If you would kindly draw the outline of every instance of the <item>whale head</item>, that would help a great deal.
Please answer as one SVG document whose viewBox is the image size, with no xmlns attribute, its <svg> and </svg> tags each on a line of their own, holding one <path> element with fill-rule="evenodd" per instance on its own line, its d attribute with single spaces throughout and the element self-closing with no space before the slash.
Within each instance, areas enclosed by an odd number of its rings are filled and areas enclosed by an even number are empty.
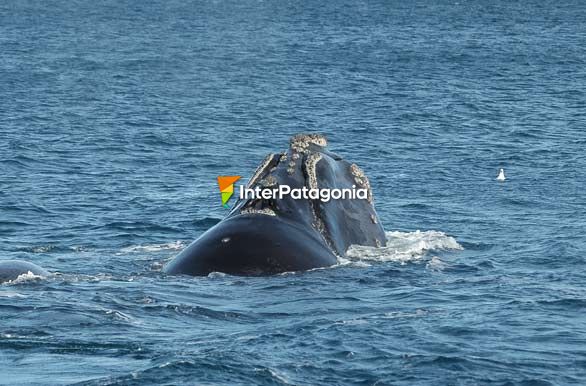
<svg viewBox="0 0 586 386">
<path fill-rule="evenodd" d="M 260 165 L 242 190 L 262 192 L 268 190 L 275 192 L 285 188 L 291 191 L 316 190 L 350 192 L 342 198 L 326 200 L 322 197 L 296 196 L 292 194 L 281 196 L 244 196 L 238 200 L 226 218 L 205 233 L 171 261 L 164 269 L 166 273 L 183 273 L 195 275 L 206 275 L 213 271 L 235 274 L 270 274 L 287 271 L 295 271 L 332 265 L 337 262 L 338 257 L 344 256 L 350 245 L 382 246 L 386 241 L 384 232 L 374 208 L 369 180 L 358 166 L 327 150 L 327 139 L 320 134 L 300 134 L 291 138 L 287 151 L 279 154 L 269 154 Z M 358 189 L 363 193 L 360 197 L 350 195 Z"/>
</svg>

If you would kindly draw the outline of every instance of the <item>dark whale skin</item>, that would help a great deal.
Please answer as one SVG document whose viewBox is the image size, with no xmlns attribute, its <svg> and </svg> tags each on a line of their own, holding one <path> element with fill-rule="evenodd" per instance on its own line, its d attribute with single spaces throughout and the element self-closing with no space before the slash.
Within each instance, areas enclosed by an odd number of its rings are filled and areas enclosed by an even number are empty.
<svg viewBox="0 0 586 386">
<path fill-rule="evenodd" d="M 336 264 L 336 258 L 320 239 L 302 227 L 273 217 L 246 214 L 231 217 L 211 228 L 174 258 L 165 268 L 166 273 L 185 273 L 191 275 L 207 275 L 211 272 L 220 272 L 236 275 L 268 275 L 291 271 L 308 270 L 314 268 Z"/>
<path fill-rule="evenodd" d="M 279 199 L 240 199 L 226 218 L 207 231 L 170 261 L 162 270 L 168 274 L 207 275 L 212 272 L 221 272 L 234 275 L 269 275 L 293 271 L 302 271 L 336 264 L 339 257 L 343 257 L 350 245 L 380 246 L 386 243 L 385 235 L 373 205 L 372 194 L 368 180 L 360 168 L 325 149 L 327 143 L 325 137 L 315 134 L 300 134 L 292 138 L 287 153 L 269 154 L 245 187 L 253 189 L 258 186 L 264 189 L 274 189 L 283 184 L 295 188 L 366 189 L 368 193 L 367 199 L 340 199 L 323 202 L 318 199 L 293 199 L 290 195 Z"/>
</svg>

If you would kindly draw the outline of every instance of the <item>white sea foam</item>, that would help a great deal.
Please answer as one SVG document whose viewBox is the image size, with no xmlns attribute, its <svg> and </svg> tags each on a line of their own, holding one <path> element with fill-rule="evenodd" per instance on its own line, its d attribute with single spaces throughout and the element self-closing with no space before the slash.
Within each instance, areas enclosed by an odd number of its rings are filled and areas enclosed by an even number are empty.
<svg viewBox="0 0 586 386">
<path fill-rule="evenodd" d="M 44 278 L 44 276 L 40 275 L 35 275 L 33 272 L 29 271 L 27 272 L 19 275 L 16 279 L 8 281 L 6 284 L 18 284 L 27 282 L 36 281 Z"/>
<path fill-rule="evenodd" d="M 182 241 L 175 241 L 173 242 L 160 244 L 142 245 L 138 245 L 126 247 L 120 250 L 121 252 L 126 253 L 151 252 L 155 252 L 169 250 L 175 251 L 184 249 L 186 247 L 186 243 Z"/>
<path fill-rule="evenodd" d="M 426 266 L 429 270 L 436 271 L 441 271 L 446 267 L 446 263 L 441 260 L 438 256 L 432 256 L 430 260 L 427 262 Z"/>
<path fill-rule="evenodd" d="M 1 292 L 0 293 L 0 298 L 27 298 L 27 296 L 21 294 L 16 292 L 3 291 Z"/>
<path fill-rule="evenodd" d="M 214 271 L 208 274 L 208 278 L 219 278 L 229 276 L 226 273 Z"/>
<path fill-rule="evenodd" d="M 340 263 L 345 263 L 359 261 L 363 262 L 368 261 L 395 261 L 403 263 L 421 259 L 430 251 L 453 250 L 463 250 L 463 248 L 454 238 L 439 231 L 418 231 L 412 232 L 400 232 L 398 231 L 386 232 L 387 244 L 383 247 L 351 246 L 347 252 L 348 261 L 340 261 Z M 437 259 L 434 265 L 438 264 Z"/>
</svg>

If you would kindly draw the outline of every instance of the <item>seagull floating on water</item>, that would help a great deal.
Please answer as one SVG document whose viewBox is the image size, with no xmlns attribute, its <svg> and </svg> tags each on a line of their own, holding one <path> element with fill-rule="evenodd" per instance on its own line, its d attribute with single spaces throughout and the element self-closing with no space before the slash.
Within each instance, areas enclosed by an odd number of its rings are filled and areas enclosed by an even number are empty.
<svg viewBox="0 0 586 386">
<path fill-rule="evenodd" d="M 501 168 L 499 174 L 496 179 L 499 181 L 505 181 L 506 179 L 505 175 L 504 170 L 505 169 Z"/>
</svg>

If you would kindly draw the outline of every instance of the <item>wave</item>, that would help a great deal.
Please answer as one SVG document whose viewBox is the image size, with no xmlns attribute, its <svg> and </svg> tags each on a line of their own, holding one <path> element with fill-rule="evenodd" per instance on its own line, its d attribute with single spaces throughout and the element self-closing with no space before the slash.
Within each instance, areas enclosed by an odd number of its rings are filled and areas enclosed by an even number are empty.
<svg viewBox="0 0 586 386">
<path fill-rule="evenodd" d="M 347 257 L 349 260 L 341 259 L 340 263 L 347 263 L 353 261 L 376 261 L 380 262 L 393 261 L 404 263 L 421 259 L 430 252 L 436 251 L 453 250 L 463 250 L 464 248 L 452 237 L 445 234 L 444 232 L 431 230 L 429 231 L 417 231 L 413 232 L 402 232 L 396 231 L 386 232 L 387 244 L 383 247 L 375 247 L 352 245 L 347 252 Z M 433 265 L 440 264 L 436 260 Z"/>
</svg>

